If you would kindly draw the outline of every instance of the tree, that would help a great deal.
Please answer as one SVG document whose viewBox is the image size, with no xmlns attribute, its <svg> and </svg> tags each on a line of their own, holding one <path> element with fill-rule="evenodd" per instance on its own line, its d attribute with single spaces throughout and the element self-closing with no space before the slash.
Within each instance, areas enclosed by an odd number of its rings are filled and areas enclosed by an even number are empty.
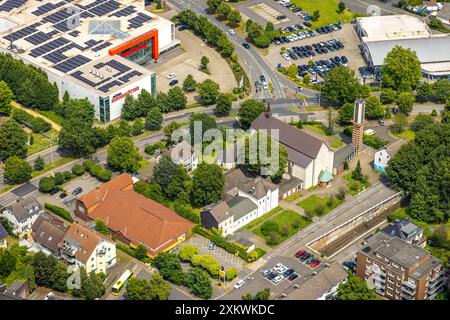
<svg viewBox="0 0 450 320">
<path fill-rule="evenodd" d="M 247 34 L 249 39 L 253 42 L 254 42 L 254 40 L 264 35 L 265 33 L 263 27 L 259 24 L 255 22 L 253 22 L 248 26 L 247 30 Z"/>
<path fill-rule="evenodd" d="M 153 169 L 153 174 L 151 180 L 154 184 L 155 183 L 159 184 L 161 188 L 165 195 L 172 199 L 176 199 L 179 193 L 187 191 L 187 184 L 191 180 L 186 170 L 182 165 L 178 165 L 174 163 L 169 156 L 162 156 L 159 160 Z"/>
<path fill-rule="evenodd" d="M 225 276 L 226 280 L 230 281 L 234 279 L 238 275 L 238 271 L 237 269 L 232 267 L 227 270 L 226 269 Z"/>
<path fill-rule="evenodd" d="M 171 139 L 173 132 L 177 130 L 181 127 L 177 122 L 173 121 L 172 121 L 164 127 L 164 135 L 166 140 L 171 141 Z"/>
<path fill-rule="evenodd" d="M 145 126 L 151 129 L 155 129 L 159 127 L 162 124 L 163 120 L 163 116 L 160 110 L 156 107 L 154 107 L 149 110 L 145 119 Z"/>
<path fill-rule="evenodd" d="M 184 91 L 189 92 L 194 92 L 196 89 L 197 83 L 193 77 L 192 74 L 188 74 L 184 81 L 183 82 L 182 87 Z"/>
<path fill-rule="evenodd" d="M 139 168 L 139 163 L 142 159 L 142 157 L 139 153 L 139 150 L 135 147 L 131 138 L 127 137 L 115 137 L 111 142 L 108 148 L 107 153 L 107 161 L 109 166 L 120 171 L 125 172 L 136 172 Z"/>
<path fill-rule="evenodd" d="M 383 104 L 389 104 L 395 101 L 397 97 L 397 93 L 394 89 L 390 88 L 385 88 L 381 91 L 380 95 L 380 99 Z"/>
<path fill-rule="evenodd" d="M 408 121 L 406 115 L 402 114 L 398 114 L 392 119 L 393 123 L 391 127 L 391 130 L 396 133 L 400 133 L 404 131 L 405 127 L 408 125 Z"/>
<path fill-rule="evenodd" d="M 209 61 L 208 57 L 204 56 L 202 56 L 200 63 L 201 66 L 199 67 L 203 70 L 207 70 L 207 67 L 209 63 Z"/>
<path fill-rule="evenodd" d="M 72 167 L 72 173 L 77 176 L 81 176 L 85 171 L 84 167 L 82 166 L 84 165 L 76 164 Z"/>
<path fill-rule="evenodd" d="M 180 110 L 186 108 L 187 98 L 180 87 L 179 86 L 175 86 L 175 87 L 170 88 L 167 93 L 167 101 L 171 107 L 171 111 L 174 110 Z"/>
<path fill-rule="evenodd" d="M 238 112 L 238 116 L 241 127 L 245 130 L 249 128 L 250 128 L 251 124 L 260 114 L 266 110 L 266 107 L 264 103 L 260 101 L 252 99 L 250 99 L 243 101 L 240 105 L 239 111 Z"/>
<path fill-rule="evenodd" d="M 322 86 L 322 94 L 323 98 L 332 103 L 338 105 L 342 105 L 345 103 L 354 103 L 354 101 L 360 97 L 360 90 L 361 86 L 358 79 L 355 76 L 354 71 L 344 66 L 340 66 L 330 70 Z"/>
<path fill-rule="evenodd" d="M 243 300 L 253 300 L 253 297 L 251 293 L 248 293 L 244 295 L 240 298 Z"/>
<path fill-rule="evenodd" d="M 346 7 L 345 3 L 341 1 L 340 1 L 338 5 L 338 13 L 342 14 L 345 11 Z"/>
<path fill-rule="evenodd" d="M 129 279 L 125 296 L 127 300 L 167 300 L 169 295 L 171 291 L 171 287 L 170 283 L 166 281 L 157 273 L 153 273 L 150 280 L 133 278 Z"/>
<path fill-rule="evenodd" d="M 56 185 L 54 179 L 51 177 L 44 177 L 40 179 L 39 184 L 39 190 L 44 193 L 47 193 L 56 188 Z"/>
<path fill-rule="evenodd" d="M 407 115 L 411 112 L 415 101 L 414 95 L 410 92 L 403 92 L 398 95 L 398 96 L 396 100 L 396 103 L 401 113 Z"/>
<path fill-rule="evenodd" d="M 220 92 L 220 85 L 215 82 L 209 79 L 207 79 L 202 82 L 198 84 L 197 90 L 201 98 L 203 103 L 207 105 L 216 103 L 216 99 Z"/>
<path fill-rule="evenodd" d="M 432 88 L 434 95 L 439 101 L 444 102 L 450 97 L 450 80 L 443 78 L 445 79 L 440 79 L 433 83 Z"/>
<path fill-rule="evenodd" d="M 419 60 L 417 57 L 416 53 L 409 48 L 404 48 L 397 45 L 385 57 L 382 67 L 382 72 L 383 86 L 387 88 L 392 88 L 400 92 L 412 92 L 422 77 L 422 73 Z"/>
<path fill-rule="evenodd" d="M 27 154 L 27 148 L 28 136 L 19 124 L 11 119 L 4 122 L 0 127 L 0 161 L 5 161 L 8 157 L 15 156 L 21 158 L 25 158 Z"/>
<path fill-rule="evenodd" d="M 220 114 L 221 115 L 226 115 L 230 113 L 232 106 L 233 99 L 233 95 L 232 94 L 220 93 L 218 97 L 217 96 L 216 107 L 216 112 Z"/>
<path fill-rule="evenodd" d="M 143 131 L 145 126 L 143 122 L 140 118 L 136 118 L 134 122 L 133 123 L 132 128 L 132 132 L 135 134 L 139 134 Z"/>
<path fill-rule="evenodd" d="M 262 290 L 257 292 L 255 296 L 254 300 L 269 300 L 270 296 L 270 288 L 266 288 Z"/>
<path fill-rule="evenodd" d="M 138 102 L 137 101 L 134 97 L 134 96 L 130 94 L 125 97 L 125 100 L 122 106 L 122 117 L 127 120 L 133 120 L 138 117 L 142 116 L 141 113 Z"/>
<path fill-rule="evenodd" d="M 192 200 L 195 206 L 202 206 L 207 205 L 213 203 L 217 201 L 221 198 L 224 189 L 225 179 L 222 173 L 221 167 L 216 164 L 211 164 L 201 163 L 193 172 L 193 183 Z"/>
<path fill-rule="evenodd" d="M 346 124 L 350 124 L 353 118 L 354 109 L 354 105 L 351 103 L 346 103 L 339 109 L 338 114 L 339 114 L 338 119 L 339 122 L 344 125 Z"/>
<path fill-rule="evenodd" d="M 211 280 L 209 276 L 205 271 L 198 267 L 196 267 L 189 270 L 186 275 L 185 283 L 192 293 L 201 298 L 205 299 L 209 299 L 212 295 L 212 291 Z"/>
<path fill-rule="evenodd" d="M 411 126 L 411 130 L 415 132 L 417 132 L 420 130 L 421 130 L 426 127 L 426 126 L 434 123 L 434 119 L 431 115 L 423 114 L 418 114 L 412 123 Z"/>
<path fill-rule="evenodd" d="M 226 2 L 222 1 L 218 7 L 217 8 L 216 12 L 220 15 L 222 19 L 227 19 L 227 18 L 231 11 L 232 13 L 232 8 L 230 4 Z"/>
<path fill-rule="evenodd" d="M 0 278 L 7 278 L 10 274 L 16 270 L 17 257 L 14 256 L 10 251 L 6 250 L 2 251 L 0 251 Z"/>
<path fill-rule="evenodd" d="M 11 112 L 11 103 L 14 98 L 14 94 L 13 93 L 6 82 L 4 81 L 0 81 L 0 115 L 9 116 Z"/>
<path fill-rule="evenodd" d="M 65 120 L 59 136 L 59 144 L 61 148 L 68 151 L 77 156 L 88 155 L 94 153 L 95 149 L 94 144 L 93 146 L 94 137 L 92 128 L 92 124 L 88 123 L 77 117 L 71 117 Z"/>
<path fill-rule="evenodd" d="M 44 168 L 45 164 L 43 158 L 40 156 L 39 156 L 35 159 L 34 164 L 34 170 L 38 171 L 42 171 Z"/>
<path fill-rule="evenodd" d="M 147 252 L 147 250 L 145 246 L 141 244 L 139 244 L 136 249 L 134 253 L 134 257 L 139 260 L 142 260 L 148 257 Z"/>
<path fill-rule="evenodd" d="M 363 178 L 362 171 L 360 162 L 359 159 L 355 168 L 352 173 L 352 179 L 358 181 L 362 181 Z"/>
<path fill-rule="evenodd" d="M 318 21 L 318 20 L 320 17 L 320 11 L 318 10 L 314 10 L 313 13 L 313 21 Z"/>
<path fill-rule="evenodd" d="M 298 73 L 297 65 L 295 64 L 291 64 L 288 68 L 288 77 L 292 78 L 296 78 L 296 77 Z"/>
<path fill-rule="evenodd" d="M 222 2 L 222 0 L 207 0 L 207 4 L 209 8 L 210 8 L 213 13 L 215 13 L 217 9 Z"/>
<path fill-rule="evenodd" d="M 174 254 L 164 252 L 159 254 L 153 259 L 151 261 L 152 266 L 158 269 L 162 277 L 166 280 L 168 280 L 176 284 L 182 284 L 185 280 L 185 275 L 181 268 L 181 264 L 177 256 Z"/>
<path fill-rule="evenodd" d="M 193 113 L 190 119 L 189 126 L 191 140 L 191 144 L 192 144 L 196 141 L 202 141 L 205 132 L 210 129 L 215 129 L 217 128 L 217 124 L 214 118 L 205 113 Z M 195 126 L 200 124 L 198 123 L 201 123 L 201 132 L 196 132 L 195 127 Z"/>
<path fill-rule="evenodd" d="M 337 300 L 373 300 L 377 298 L 373 290 L 369 289 L 365 281 L 355 276 L 352 276 L 344 283 L 339 284 L 337 291 Z"/>
<path fill-rule="evenodd" d="M 267 32 L 271 32 L 275 31 L 275 27 L 273 23 L 269 21 L 266 24 L 265 31 Z"/>
<path fill-rule="evenodd" d="M 272 220 L 268 220 L 261 225 L 261 233 L 265 236 L 267 236 L 274 232 L 277 233 L 279 232 L 279 228 L 280 228 L 278 223 Z"/>
<path fill-rule="evenodd" d="M 185 262 L 189 262 L 191 261 L 193 256 L 198 254 L 199 252 L 199 251 L 198 247 L 187 245 L 182 247 L 181 247 L 179 251 L 179 256 L 181 260 Z"/>
<path fill-rule="evenodd" d="M 369 97 L 365 99 L 366 105 L 365 111 L 365 115 L 367 119 L 382 119 L 384 116 L 384 109 L 382 106 L 381 102 L 376 96 L 372 95 L 369 96 Z"/>
<path fill-rule="evenodd" d="M 231 10 L 227 17 L 228 21 L 233 25 L 237 26 L 242 20 L 242 19 L 241 15 L 239 11 L 235 9 L 234 9 L 232 10 Z"/>
<path fill-rule="evenodd" d="M 15 156 L 11 156 L 6 160 L 5 165 L 4 177 L 9 180 L 13 183 L 23 183 L 27 181 L 31 178 L 32 168 L 26 161 L 19 158 Z"/>
<path fill-rule="evenodd" d="M 420 84 L 419 84 L 416 89 L 416 99 L 419 101 L 426 101 L 430 99 L 433 94 L 433 90 L 432 85 L 429 84 L 425 82 Z"/>
<path fill-rule="evenodd" d="M 109 236 L 109 229 L 107 225 L 102 221 L 104 220 L 99 219 L 95 219 L 95 231 L 96 231 L 104 235 Z"/>
</svg>

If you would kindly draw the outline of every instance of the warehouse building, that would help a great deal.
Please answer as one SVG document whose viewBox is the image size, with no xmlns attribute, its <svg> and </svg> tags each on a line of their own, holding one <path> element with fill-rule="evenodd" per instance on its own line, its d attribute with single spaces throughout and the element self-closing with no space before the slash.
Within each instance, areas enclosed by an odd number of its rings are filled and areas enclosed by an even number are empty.
<svg viewBox="0 0 450 320">
<path fill-rule="evenodd" d="M 450 76 L 450 39 L 450 35 L 432 34 L 426 24 L 418 18 L 408 15 L 394 15 L 390 16 L 375 16 L 360 18 L 356 18 L 356 30 L 361 39 L 361 48 L 363 56 L 369 66 L 374 67 L 376 72 L 379 72 L 385 58 L 388 53 L 397 45 L 415 51 L 421 63 L 422 72 L 424 76 L 430 79 L 436 79 Z"/>
<path fill-rule="evenodd" d="M 41 68 L 47 73 L 49 80 L 56 83 L 61 99 L 66 89 L 73 98 L 88 98 L 94 105 L 97 118 L 103 122 L 109 122 L 119 117 L 124 99 L 129 94 L 138 95 L 142 89 L 156 93 L 156 74 L 141 66 L 158 59 L 159 55 L 177 46 L 179 42 L 175 37 L 175 25 L 170 21 L 144 10 L 144 0 L 52 0 L 44 2 L 37 0 L 4 0 L 0 6 L 0 52 L 8 53 L 28 64 Z"/>
</svg>

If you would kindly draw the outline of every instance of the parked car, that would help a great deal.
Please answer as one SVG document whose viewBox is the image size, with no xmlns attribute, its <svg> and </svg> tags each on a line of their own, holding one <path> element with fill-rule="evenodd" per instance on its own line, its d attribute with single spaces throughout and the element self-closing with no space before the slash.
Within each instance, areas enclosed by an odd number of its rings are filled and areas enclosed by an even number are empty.
<svg viewBox="0 0 450 320">
<path fill-rule="evenodd" d="M 311 254 L 307 253 L 306 253 L 300 257 L 299 260 L 303 262 L 304 261 L 305 261 L 311 257 Z"/>
<path fill-rule="evenodd" d="M 312 26 L 312 24 L 306 21 L 306 22 L 303 23 L 305 26 L 310 27 Z"/>
<path fill-rule="evenodd" d="M 294 269 L 291 268 L 291 269 L 286 270 L 283 274 L 283 275 L 285 278 L 289 277 L 293 272 L 294 274 Z"/>
<path fill-rule="evenodd" d="M 81 187 L 78 187 L 74 189 L 72 193 L 73 196 L 75 196 L 79 195 L 83 191 Z"/>
<path fill-rule="evenodd" d="M 283 280 L 283 277 L 280 275 L 279 275 L 275 277 L 272 281 L 274 284 L 277 284 Z"/>
<path fill-rule="evenodd" d="M 312 256 L 306 260 L 306 264 L 308 264 L 308 265 L 314 261 L 315 261 L 318 259 L 314 256 Z"/>
<path fill-rule="evenodd" d="M 171 79 L 175 77 L 176 77 L 176 73 L 173 72 L 171 73 L 167 76 L 167 79 Z"/>
<path fill-rule="evenodd" d="M 384 121 L 383 120 L 379 120 L 378 122 L 380 126 L 384 126 Z"/>
<path fill-rule="evenodd" d="M 271 270 L 270 269 L 266 269 L 262 271 L 261 272 L 261 276 L 266 277 L 271 273 Z"/>
<path fill-rule="evenodd" d="M 344 269 L 349 270 L 356 270 L 356 263 L 352 261 L 345 261 L 343 264 Z"/>
<path fill-rule="evenodd" d="M 309 265 L 313 268 L 314 268 L 321 264 L 321 261 L 319 260 L 317 260 Z"/>
<path fill-rule="evenodd" d="M 268 280 L 273 280 L 276 276 L 277 278 L 278 274 L 272 271 L 271 270 L 267 277 Z"/>
<path fill-rule="evenodd" d="M 179 81 L 175 79 L 169 82 L 169 86 L 176 86 L 174 85 L 178 84 Z"/>
<path fill-rule="evenodd" d="M 283 274 L 286 270 L 287 272 L 288 268 L 284 266 L 283 266 L 279 268 L 277 272 L 280 274 Z"/>
<path fill-rule="evenodd" d="M 63 198 L 67 197 L 67 193 L 63 192 L 59 195 L 60 200 L 61 199 L 65 199 Z"/>
<path fill-rule="evenodd" d="M 214 248 L 214 244 L 215 243 L 211 242 L 209 244 L 209 250 L 213 250 Z"/>
<path fill-rule="evenodd" d="M 277 20 L 281 20 L 286 19 L 286 16 L 284 15 L 280 15 L 276 17 Z"/>
<path fill-rule="evenodd" d="M 288 278 L 288 280 L 292 281 L 299 277 L 300 276 L 296 273 L 291 274 Z"/>
<path fill-rule="evenodd" d="M 244 280 L 240 280 L 234 285 L 234 289 L 237 290 L 241 288 L 245 283 L 245 282 Z"/>
<path fill-rule="evenodd" d="M 260 81 L 263 82 L 267 81 L 266 80 L 264 75 L 261 75 L 260 77 Z"/>
<path fill-rule="evenodd" d="M 58 189 L 54 189 L 50 191 L 50 195 L 54 195 L 60 191 Z"/>
<path fill-rule="evenodd" d="M 295 253 L 295 257 L 298 258 L 305 254 L 307 252 L 304 250 L 300 250 Z"/>
</svg>

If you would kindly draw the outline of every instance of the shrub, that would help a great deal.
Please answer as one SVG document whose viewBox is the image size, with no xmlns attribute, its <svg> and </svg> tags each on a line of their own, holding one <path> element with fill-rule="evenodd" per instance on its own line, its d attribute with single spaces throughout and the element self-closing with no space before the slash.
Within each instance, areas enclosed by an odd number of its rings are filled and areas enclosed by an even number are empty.
<svg viewBox="0 0 450 320">
<path fill-rule="evenodd" d="M 199 215 L 189 206 L 178 200 L 175 203 L 174 208 L 175 212 L 181 216 L 195 223 L 199 223 L 200 221 Z"/>
<path fill-rule="evenodd" d="M 183 246 L 179 251 L 179 256 L 181 260 L 187 262 L 191 262 L 193 256 L 198 255 L 199 251 L 200 250 L 196 247 L 187 245 L 185 246 Z"/>
<path fill-rule="evenodd" d="M 58 186 L 64 183 L 65 179 L 64 180 L 64 175 L 60 172 L 56 172 L 58 173 L 55 173 L 54 177 L 54 181 L 57 186 Z"/>
<path fill-rule="evenodd" d="M 45 209 L 66 220 L 72 223 L 74 221 L 70 213 L 63 208 L 47 203 L 46 202 L 44 206 L 45 208 Z"/>
<path fill-rule="evenodd" d="M 43 192 L 44 193 L 48 193 L 52 190 L 56 188 L 56 185 L 54 179 L 51 177 L 44 177 L 40 179 L 39 184 L 39 191 Z"/>
<path fill-rule="evenodd" d="M 149 145 L 146 146 L 144 151 L 148 154 L 150 155 L 154 155 L 156 150 L 158 149 L 162 150 L 161 149 L 165 148 L 165 144 L 164 142 L 160 142 L 158 143 L 157 143 Z"/>
<path fill-rule="evenodd" d="M 83 167 L 84 167 L 86 171 L 90 172 L 92 166 L 96 164 L 94 160 L 87 160 L 83 162 Z"/>
<path fill-rule="evenodd" d="M 228 280 L 229 281 L 235 279 L 238 274 L 238 270 L 235 268 L 231 268 L 227 270 L 226 269 L 225 276 L 226 280 Z"/>
<path fill-rule="evenodd" d="M 64 171 L 63 174 L 63 176 L 66 181 L 72 179 L 73 177 L 72 173 L 68 171 Z"/>
<path fill-rule="evenodd" d="M 279 231 L 279 225 L 274 221 L 269 220 L 269 221 L 264 222 L 261 227 L 261 232 L 264 236 L 268 236 L 273 232 L 278 233 Z"/>
<path fill-rule="evenodd" d="M 51 128 L 51 124 L 43 119 L 39 117 L 35 117 L 28 113 L 22 110 L 16 109 L 15 108 L 13 115 L 13 119 L 20 123 L 25 125 L 31 128 L 34 133 L 40 133 L 49 131 Z"/>
<path fill-rule="evenodd" d="M 75 164 L 72 168 L 72 173 L 78 176 L 80 176 L 84 174 L 85 170 L 84 166 L 79 164 Z"/>
</svg>

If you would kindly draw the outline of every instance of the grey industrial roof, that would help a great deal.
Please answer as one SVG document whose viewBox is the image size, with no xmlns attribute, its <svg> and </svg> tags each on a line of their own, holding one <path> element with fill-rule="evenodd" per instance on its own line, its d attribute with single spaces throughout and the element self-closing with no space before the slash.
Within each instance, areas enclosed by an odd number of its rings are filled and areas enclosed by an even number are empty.
<svg viewBox="0 0 450 320">
<path fill-rule="evenodd" d="M 288 299 L 293 300 L 315 300 L 319 298 L 340 283 L 344 281 L 348 278 L 348 274 L 342 267 L 340 264 L 335 262 L 329 268 L 325 268 L 316 275 L 307 280 L 305 283 L 300 286 L 300 288 L 293 291 L 287 297 Z"/>
<path fill-rule="evenodd" d="M 433 256 L 431 256 L 429 260 L 425 263 L 421 265 L 413 271 L 410 275 L 416 279 L 420 279 L 429 274 L 431 270 L 432 270 L 441 265 L 442 265 L 442 262 L 438 259 Z"/>
<path fill-rule="evenodd" d="M 402 39 L 378 41 L 370 41 L 366 43 L 369 50 L 373 65 L 377 66 L 382 65 L 387 54 L 390 51 L 397 45 L 401 46 L 405 48 L 409 48 L 416 52 L 421 63 L 450 62 L 450 36 L 431 36 L 433 37 L 424 38 Z"/>
<path fill-rule="evenodd" d="M 237 196 L 228 201 L 227 203 L 230 208 L 235 221 L 240 219 L 258 208 L 256 204 L 254 202 L 247 198 L 242 196 Z"/>
<path fill-rule="evenodd" d="M 301 130 L 297 129 L 290 125 L 264 112 L 263 112 L 252 123 L 251 127 L 256 130 L 266 129 L 270 135 L 270 130 L 279 130 L 279 140 L 282 144 L 295 150 L 313 159 L 316 158 L 324 142 L 317 138 L 312 136 Z"/>
</svg>

